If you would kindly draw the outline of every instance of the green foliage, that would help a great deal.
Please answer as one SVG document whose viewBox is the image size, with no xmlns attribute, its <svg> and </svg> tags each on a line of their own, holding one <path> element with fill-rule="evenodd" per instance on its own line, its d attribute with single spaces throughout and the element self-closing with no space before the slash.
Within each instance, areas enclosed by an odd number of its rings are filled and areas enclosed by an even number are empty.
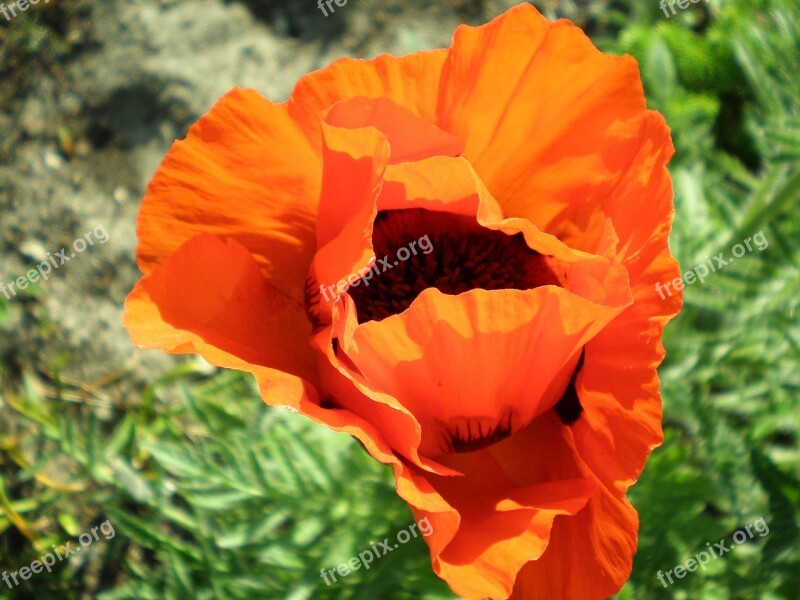
<svg viewBox="0 0 800 600">
<path fill-rule="evenodd" d="M 97 541 L 98 574 L 116 570 L 121 559 L 128 574 L 127 582 L 96 596 L 105 600 L 125 598 L 346 598 L 379 597 L 389 586 L 396 597 L 447 598 L 447 587 L 432 574 L 427 548 L 418 536 L 386 556 L 338 581 L 329 591 L 319 570 L 334 568 L 413 523 L 409 509 L 395 497 L 389 473 L 348 437 L 311 425 L 305 418 L 265 406 L 246 377 L 229 371 L 203 383 L 187 384 L 187 378 L 196 378 L 191 368 L 184 367 L 149 390 L 161 408 L 153 415 L 146 406 L 125 413 L 108 433 L 102 433 L 93 409 L 81 405 L 64 415 L 62 403 L 41 398 L 30 385 L 26 396 L 9 399 L 15 410 L 35 424 L 38 442 L 49 440 L 38 451 L 36 463 L 24 465 L 14 478 L 23 486 L 36 474 L 57 463 L 69 481 L 51 482 L 33 499 L 10 501 L 10 508 L 25 522 L 30 514 L 59 515 L 42 533 L 33 532 L 22 554 L 0 546 L 0 562 L 17 568 L 30 563 L 53 544 L 75 537 L 107 518 L 121 535 Z M 41 576 L 18 589 L 78 598 L 77 591 L 70 583 L 75 574 L 88 566 L 72 560 L 53 575 Z M 29 441 L 19 440 L 5 447 L 14 455 L 25 455 Z M 75 506 L 90 507 L 89 514 L 75 511 Z M 74 493 L 57 493 L 59 486 Z M 402 568 L 403 578 L 392 575 Z"/>
</svg>

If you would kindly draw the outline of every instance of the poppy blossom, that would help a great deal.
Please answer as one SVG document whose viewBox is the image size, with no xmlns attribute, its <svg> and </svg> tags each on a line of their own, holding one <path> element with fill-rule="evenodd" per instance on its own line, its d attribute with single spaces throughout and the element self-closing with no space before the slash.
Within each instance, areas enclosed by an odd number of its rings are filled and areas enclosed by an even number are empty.
<svg viewBox="0 0 800 600">
<path fill-rule="evenodd" d="M 628 578 L 637 541 L 638 515 L 625 497 L 651 450 L 662 442 L 658 367 L 663 357 L 662 328 L 680 310 L 680 295 L 660 299 L 654 285 L 680 275 L 667 243 L 673 212 L 671 183 L 666 166 L 674 150 L 663 117 L 647 109 L 636 62 L 631 57 L 604 55 L 569 21 L 550 22 L 525 3 L 480 27 L 458 27 L 450 48 L 371 60 L 343 59 L 300 79 L 286 103 L 272 103 L 253 91 L 236 89 L 226 95 L 171 149 L 149 185 L 139 216 L 137 262 L 144 275 L 126 300 L 124 322 L 136 345 L 177 353 L 197 353 L 216 366 L 252 372 L 266 403 L 299 411 L 315 421 L 357 437 L 374 458 L 393 467 L 397 491 L 419 519 L 428 518 L 433 533 L 425 538 L 435 572 L 463 598 L 605 598 L 617 592 Z"/>
</svg>

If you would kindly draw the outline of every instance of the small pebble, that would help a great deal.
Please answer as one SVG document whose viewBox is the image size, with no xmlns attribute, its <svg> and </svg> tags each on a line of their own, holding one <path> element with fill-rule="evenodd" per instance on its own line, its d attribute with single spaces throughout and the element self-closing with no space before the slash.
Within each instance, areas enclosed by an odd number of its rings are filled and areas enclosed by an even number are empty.
<svg viewBox="0 0 800 600">
<path fill-rule="evenodd" d="M 63 157 L 51 148 L 47 148 L 44 153 L 44 162 L 47 167 L 53 170 L 58 170 L 63 167 L 65 161 L 64 161 Z"/>
<path fill-rule="evenodd" d="M 113 198 L 116 203 L 121 205 L 129 201 L 131 197 L 129 191 L 121 186 L 119 186 L 114 189 L 113 194 Z"/>
<path fill-rule="evenodd" d="M 20 253 L 27 259 L 37 263 L 43 262 L 47 260 L 47 251 L 44 245 L 40 241 L 33 239 L 30 239 L 23 241 L 19 248 Z"/>
</svg>

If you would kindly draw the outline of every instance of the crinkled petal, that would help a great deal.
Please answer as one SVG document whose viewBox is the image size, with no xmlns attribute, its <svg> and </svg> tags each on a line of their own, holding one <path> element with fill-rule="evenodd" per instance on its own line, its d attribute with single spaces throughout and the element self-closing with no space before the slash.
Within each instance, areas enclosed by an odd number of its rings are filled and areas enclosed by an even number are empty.
<svg viewBox="0 0 800 600">
<path fill-rule="evenodd" d="M 551 24 L 529 4 L 520 4 L 482 27 L 461 26 L 457 31 L 442 72 L 438 110 L 440 127 L 466 141 L 465 155 L 508 215 L 527 219 L 545 232 L 556 233 L 551 223 L 579 208 L 597 204 L 612 191 L 635 154 L 639 141 L 645 101 L 636 61 L 628 56 L 618 57 L 602 54 L 579 28 L 564 19 Z"/>
<path fill-rule="evenodd" d="M 284 380 L 301 378 L 313 386 L 317 383 L 316 358 L 308 341 L 310 326 L 302 305 L 273 288 L 264 278 L 255 259 L 243 246 L 233 239 L 223 240 L 213 235 L 200 235 L 187 242 L 140 281 L 125 302 L 124 323 L 134 343 L 142 347 L 157 348 L 170 353 L 197 353 L 213 364 L 247 371 L 249 367 L 265 367 L 281 373 Z"/>
<path fill-rule="evenodd" d="M 139 215 L 137 260 L 140 269 L 147 274 L 186 242 L 198 234 L 223 235 L 236 240 L 255 257 L 269 282 L 287 296 L 302 301 L 306 274 L 315 249 L 314 235 L 316 210 L 320 187 L 321 161 L 301 129 L 289 116 L 287 106 L 273 104 L 252 90 L 233 89 L 190 129 L 186 139 L 175 143 L 149 184 Z"/>
</svg>

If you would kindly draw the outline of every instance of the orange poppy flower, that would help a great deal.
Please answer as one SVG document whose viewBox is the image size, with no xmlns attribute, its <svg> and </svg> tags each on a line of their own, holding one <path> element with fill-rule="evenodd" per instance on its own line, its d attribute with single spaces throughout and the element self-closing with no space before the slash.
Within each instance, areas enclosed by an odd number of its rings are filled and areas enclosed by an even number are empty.
<svg viewBox="0 0 800 600">
<path fill-rule="evenodd" d="M 464 598 L 605 598 L 617 592 L 629 576 L 637 539 L 637 513 L 624 497 L 662 437 L 657 367 L 663 358 L 662 329 L 680 309 L 680 294 L 661 299 L 654 286 L 680 274 L 666 244 L 673 213 L 671 184 L 666 165 L 674 150 L 663 117 L 647 109 L 635 60 L 601 54 L 578 28 L 566 21 L 548 22 L 531 6 L 523 3 L 483 27 L 459 27 L 449 49 L 364 60 L 344 59 L 300 79 L 287 103 L 275 104 L 248 90 L 232 90 L 173 147 L 150 184 L 139 217 L 138 265 L 145 275 L 126 300 L 125 324 L 136 344 L 173 353 L 197 353 L 215 365 L 252 372 L 267 403 L 292 408 L 333 429 L 355 435 L 376 459 L 393 467 L 398 492 L 419 519 L 428 517 L 433 532 L 427 539 L 435 572 Z"/>
</svg>

